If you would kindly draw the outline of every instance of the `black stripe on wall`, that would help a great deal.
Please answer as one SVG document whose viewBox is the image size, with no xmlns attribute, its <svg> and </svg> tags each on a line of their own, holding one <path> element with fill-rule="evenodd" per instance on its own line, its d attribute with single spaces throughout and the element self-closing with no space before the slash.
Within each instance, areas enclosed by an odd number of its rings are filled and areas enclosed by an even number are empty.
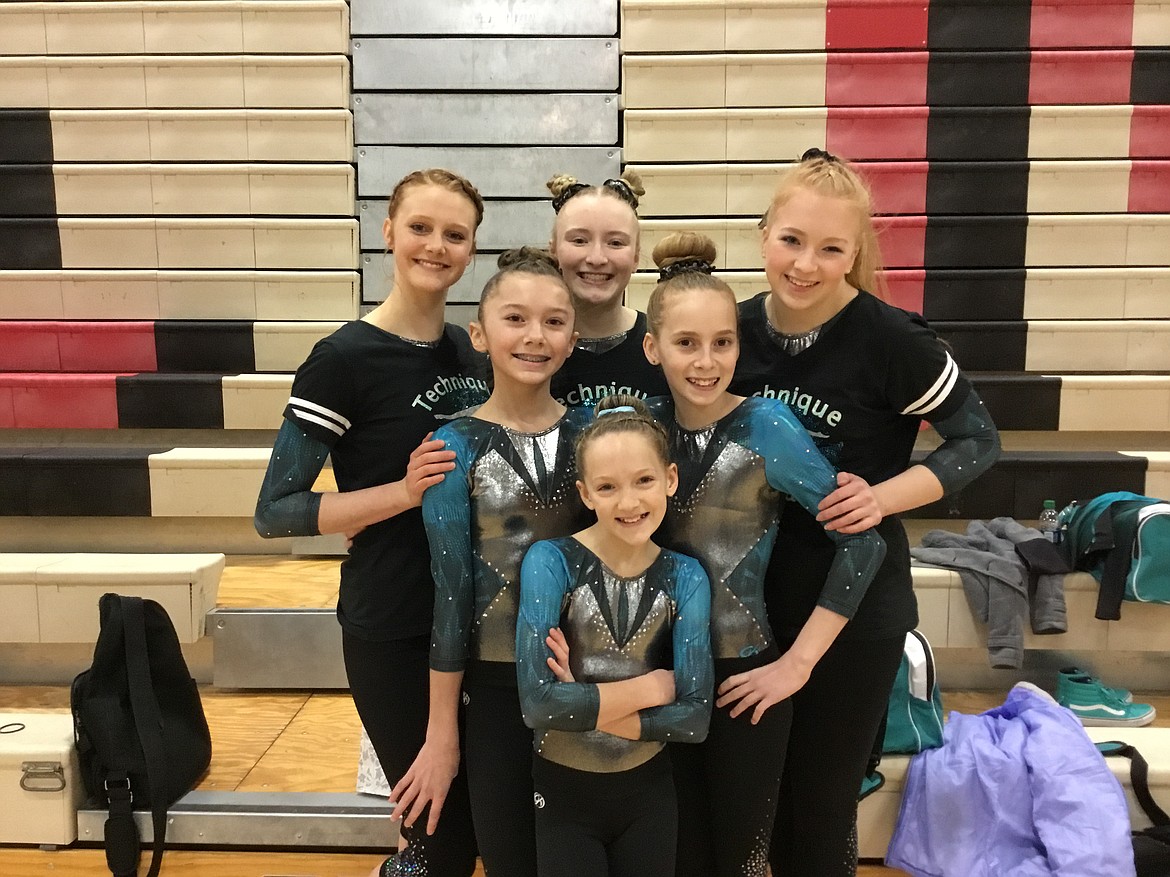
<svg viewBox="0 0 1170 877">
<path fill-rule="evenodd" d="M 17 163 L 53 163 L 52 129 L 49 109 L 5 109 L 0 112 L 0 164 Z"/>
<path fill-rule="evenodd" d="M 931 162 L 928 175 L 926 204 L 927 214 L 1024 214 L 1028 212 L 1029 163 L 1025 161 L 1010 162 Z"/>
<path fill-rule="evenodd" d="M 28 501 L 26 514 L 36 516 L 151 516 L 151 506 L 148 457 L 170 448 L 134 448 L 81 447 L 43 450 L 27 454 L 22 461 L 28 484 Z"/>
<path fill-rule="evenodd" d="M 999 430 L 1057 430 L 1059 425 L 1061 378 L 1057 376 L 1037 375 L 992 375 L 969 373 L 969 377 L 987 408 Z"/>
<path fill-rule="evenodd" d="M 1132 65 L 1131 94 L 1131 102 L 1135 104 L 1170 104 L 1170 49 L 1156 49 L 1136 48 Z"/>
<path fill-rule="evenodd" d="M 0 215 L 16 217 L 55 217 L 57 213 L 53 169 L 51 164 L 0 164 Z"/>
<path fill-rule="evenodd" d="M 222 385 L 222 375 L 192 375 L 159 373 L 116 377 L 116 392 L 119 428 L 157 428 L 222 429 L 224 425 Z"/>
<path fill-rule="evenodd" d="M 0 269 L 62 269 L 62 259 L 59 229 L 55 218 L 19 218 L 0 217 Z"/>
<path fill-rule="evenodd" d="M 992 468 L 966 487 L 934 503 L 911 512 L 907 516 L 923 518 L 970 518 L 987 519 L 1007 514 L 1018 519 L 1035 520 L 1045 499 L 1055 499 L 1058 509 L 1074 499 L 1084 500 L 1108 491 L 1127 490 L 1141 494 L 1145 489 L 1147 461 L 1141 457 L 1131 457 L 1113 452 L 1090 452 L 1017 451 L 1006 453 Z M 925 453 L 919 451 L 914 458 L 917 463 Z"/>
<path fill-rule="evenodd" d="M 1031 15 L 1031 0 L 1002 0 L 992 3 L 954 2 L 950 0 L 930 0 L 928 15 L 928 45 L 933 49 L 1027 49 L 1030 43 Z"/>
<path fill-rule="evenodd" d="M 253 323 L 249 321 L 155 321 L 157 367 L 160 372 L 203 372 L 214 371 L 230 373 L 255 371 L 255 358 L 253 338 Z"/>
<path fill-rule="evenodd" d="M 1027 323 L 1022 321 L 984 322 L 971 321 L 955 322 L 938 321 L 931 325 L 935 330 L 953 349 L 956 362 L 964 371 L 1024 371 L 1026 363 Z"/>
<path fill-rule="evenodd" d="M 1028 225 L 1028 215 L 1012 216 L 929 216 L 925 240 L 924 263 L 926 268 L 1010 268 L 1025 265 Z"/>
<path fill-rule="evenodd" d="M 1021 268 L 972 271 L 931 270 L 927 272 L 924 288 L 924 316 L 929 320 L 1023 320 L 1026 280 L 1026 270 Z"/>
<path fill-rule="evenodd" d="M 1027 106 L 1029 102 L 1030 52 L 1024 51 L 998 52 L 981 52 L 931 53 L 928 69 L 927 90 L 927 103 L 931 106 Z"/>
<path fill-rule="evenodd" d="M 1030 108 L 1026 107 L 932 107 L 929 112 L 927 136 L 927 158 L 933 160 L 954 160 L 983 161 L 1021 159 L 1028 156 L 1030 121 Z"/>
</svg>

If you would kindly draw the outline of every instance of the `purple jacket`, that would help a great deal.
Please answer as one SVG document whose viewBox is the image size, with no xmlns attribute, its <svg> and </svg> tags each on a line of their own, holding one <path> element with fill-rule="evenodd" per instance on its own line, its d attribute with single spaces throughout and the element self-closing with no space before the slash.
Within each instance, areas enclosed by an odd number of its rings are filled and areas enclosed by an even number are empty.
<svg viewBox="0 0 1170 877">
<path fill-rule="evenodd" d="M 1012 689 L 1003 705 L 976 716 L 951 713 L 945 727 L 943 747 L 918 754 L 910 763 L 899 817 L 885 862 L 918 877 L 1104 877 L 1134 877 L 1135 872 L 1127 804 L 1120 785 L 1075 717 L 1043 691 L 1023 682 Z"/>
</svg>

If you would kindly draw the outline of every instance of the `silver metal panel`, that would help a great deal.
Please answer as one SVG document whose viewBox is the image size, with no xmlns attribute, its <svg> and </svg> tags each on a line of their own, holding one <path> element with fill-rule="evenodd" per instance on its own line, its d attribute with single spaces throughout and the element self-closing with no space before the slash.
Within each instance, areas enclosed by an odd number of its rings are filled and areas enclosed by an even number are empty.
<svg viewBox="0 0 1170 877">
<path fill-rule="evenodd" d="M 346 689 L 348 685 L 343 664 L 340 627 L 333 609 L 215 609 L 207 614 L 207 630 L 214 639 L 213 681 L 216 687 L 240 688 Z"/>
<path fill-rule="evenodd" d="M 362 38 L 351 41 L 354 91 L 371 90 L 419 91 L 426 90 L 544 91 L 548 90 L 617 91 L 619 86 L 618 39 L 608 38 L 542 39 L 394 39 Z"/>
<path fill-rule="evenodd" d="M 363 303 L 376 303 L 384 301 L 392 286 L 393 278 L 393 256 L 380 252 L 368 252 L 361 255 L 361 264 Z M 448 294 L 448 304 L 477 304 L 484 284 L 497 270 L 497 253 L 481 253 L 474 257 L 472 263 L 458 283 L 453 286 Z"/>
<path fill-rule="evenodd" d="M 557 173 L 568 173 L 582 180 L 596 183 L 619 176 L 621 169 L 621 149 L 615 146 L 573 147 L 413 147 L 365 146 L 355 150 L 358 169 L 358 197 L 386 197 L 401 178 L 418 168 L 443 167 L 466 176 L 486 198 L 541 198 L 550 196 L 544 182 Z"/>
<path fill-rule="evenodd" d="M 484 220 L 476 235 L 476 246 L 482 250 L 501 250 L 526 245 L 546 246 L 549 241 L 554 216 L 550 199 L 540 201 L 490 201 L 485 203 Z M 358 213 L 360 224 L 360 245 L 362 250 L 382 252 L 385 248 L 382 227 L 389 199 L 369 199 L 358 201 Z"/>
<path fill-rule="evenodd" d="M 351 30 L 353 34 L 397 34 L 470 35 L 483 34 L 612 35 L 617 33 L 618 0 L 572 0 L 568 2 L 551 2 L 547 0 L 428 0 L 418 3 L 390 2 L 386 0 L 351 0 Z"/>
<path fill-rule="evenodd" d="M 204 846 L 247 847 L 381 848 L 397 843 L 397 824 L 390 821 L 391 805 L 383 798 L 352 793 L 236 792 L 191 791 L 169 807 L 166 837 L 167 844 Z M 84 808 L 78 810 L 78 841 L 99 842 L 104 840 L 104 824 L 109 811 Z M 149 810 L 134 813 L 140 836 L 145 845 L 153 841 L 153 827 Z"/>
<path fill-rule="evenodd" d="M 429 144 L 524 145 L 616 145 L 618 138 L 618 100 L 616 95 L 575 93 L 545 94 L 362 94 L 354 96 L 355 143 L 359 144 L 422 145 Z"/>
</svg>

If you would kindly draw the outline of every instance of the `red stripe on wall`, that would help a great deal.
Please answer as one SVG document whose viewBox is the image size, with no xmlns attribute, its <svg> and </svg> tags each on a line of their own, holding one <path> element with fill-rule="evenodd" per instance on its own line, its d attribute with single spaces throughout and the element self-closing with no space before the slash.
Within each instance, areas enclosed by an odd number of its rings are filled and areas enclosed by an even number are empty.
<svg viewBox="0 0 1170 877">
<path fill-rule="evenodd" d="M 117 428 L 118 422 L 115 375 L 37 374 L 0 376 L 0 393 L 11 393 L 14 427 L 21 428 Z"/>
<path fill-rule="evenodd" d="M 833 50 L 888 48 L 925 48 L 927 44 L 929 0 L 910 2 L 906 0 L 829 0 L 826 10 L 826 48 Z"/>
<path fill-rule="evenodd" d="M 1030 36 L 1030 44 L 1033 49 L 1056 48 L 1074 46 L 1131 47 L 1133 37 L 1133 0 L 1062 0 L 1045 2 L 1035 1 L 1032 6 Z"/>
<path fill-rule="evenodd" d="M 1132 165 L 1129 182 L 1128 211 L 1136 213 L 1170 213 L 1170 161 L 1135 161 Z"/>
<path fill-rule="evenodd" d="M 61 367 L 63 371 L 78 372 L 150 372 L 158 370 L 153 322 L 135 322 L 111 321 L 64 323 L 60 337 Z"/>
<path fill-rule="evenodd" d="M 13 392 L 11 388 L 0 385 L 0 429 L 6 429 L 15 428 L 16 424 L 13 403 Z"/>
<path fill-rule="evenodd" d="M 926 162 L 883 162 L 863 164 L 859 167 L 873 194 L 875 212 L 881 214 L 926 214 L 927 177 L 930 165 Z"/>
<path fill-rule="evenodd" d="M 827 149 L 842 156 L 857 160 L 868 159 L 907 160 L 924 159 L 926 155 L 928 109 L 924 106 L 914 107 L 827 108 L 826 135 Z"/>
<path fill-rule="evenodd" d="M 878 106 L 913 106 L 926 104 L 929 52 L 884 52 L 871 54 L 853 53 L 829 54 L 826 64 L 826 107 L 851 106 L 867 107 Z"/>
<path fill-rule="evenodd" d="M 58 334 L 59 323 L 51 321 L 0 321 L 0 371 L 27 372 L 54 371 L 61 370 Z"/>
<path fill-rule="evenodd" d="M 1164 105 L 1133 106 L 1130 129 L 1130 156 L 1134 158 L 1170 158 L 1170 106 Z"/>
<path fill-rule="evenodd" d="M 910 217 L 878 217 L 875 221 L 883 262 L 887 266 L 897 268 L 922 268 L 924 263 L 927 216 L 912 216 Z"/>
<path fill-rule="evenodd" d="M 926 275 L 926 271 L 919 269 L 892 269 L 884 272 L 884 278 L 889 292 L 889 303 L 901 308 L 922 314 L 924 305 L 924 290 Z"/>
<path fill-rule="evenodd" d="M 1056 104 L 1129 104 L 1131 89 L 1133 50 L 1106 50 L 1102 51 L 1033 51 L 1030 67 L 1029 103 L 1033 105 Z"/>
</svg>

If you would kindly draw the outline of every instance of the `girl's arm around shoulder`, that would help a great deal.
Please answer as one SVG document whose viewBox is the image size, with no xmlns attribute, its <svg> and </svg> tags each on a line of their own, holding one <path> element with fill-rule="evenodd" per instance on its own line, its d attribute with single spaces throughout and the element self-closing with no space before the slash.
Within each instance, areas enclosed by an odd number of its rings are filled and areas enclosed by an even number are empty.
<svg viewBox="0 0 1170 877">
<path fill-rule="evenodd" d="M 422 513 L 431 555 L 431 569 L 435 585 L 430 667 L 434 670 L 444 672 L 462 672 L 468 654 L 471 625 L 474 612 L 474 565 L 469 473 L 471 448 L 464 435 L 451 424 L 440 429 L 436 434 L 455 455 L 452 471 L 423 494 Z"/>
<path fill-rule="evenodd" d="M 601 705 L 597 684 L 558 681 L 548 663 L 549 649 L 546 643 L 550 630 L 559 627 L 562 603 L 572 585 L 566 559 L 553 540 L 534 543 L 525 555 L 521 568 L 521 595 L 516 637 L 517 676 L 521 707 L 525 723 L 531 728 L 573 731 L 588 731 L 596 727 Z"/>
<path fill-rule="evenodd" d="M 820 503 L 838 488 L 838 473 L 824 457 L 803 427 L 784 403 L 776 400 L 749 399 L 755 406 L 750 433 L 757 452 L 764 457 L 766 474 L 771 485 L 789 495 L 814 517 L 818 516 Z M 848 618 L 855 613 L 885 555 L 885 541 L 871 528 L 855 533 L 826 530 L 826 534 L 834 543 L 836 550 L 832 566 L 817 605 Z"/>
<path fill-rule="evenodd" d="M 676 696 L 673 702 L 664 706 L 641 710 L 641 739 L 668 742 L 701 742 L 707 737 L 713 698 L 713 665 L 709 638 L 711 590 L 709 580 L 700 563 L 691 557 L 671 552 L 674 563 L 674 582 L 676 614 L 673 630 L 674 673 Z"/>
</svg>

